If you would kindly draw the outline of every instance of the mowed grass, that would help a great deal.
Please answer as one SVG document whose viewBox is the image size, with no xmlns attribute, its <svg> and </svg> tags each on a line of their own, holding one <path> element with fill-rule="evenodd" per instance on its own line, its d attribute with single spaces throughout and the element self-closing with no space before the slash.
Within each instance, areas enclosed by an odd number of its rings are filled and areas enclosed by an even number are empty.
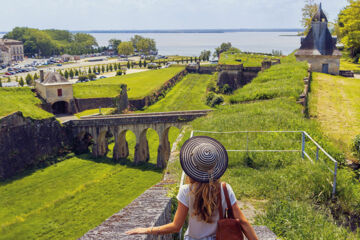
<svg viewBox="0 0 360 240">
<path fill-rule="evenodd" d="M 360 64 L 358 63 L 356 64 L 344 59 L 341 59 L 340 62 L 340 70 L 349 70 L 354 71 L 354 73 L 360 74 Z"/>
<path fill-rule="evenodd" d="M 165 82 L 169 80 L 178 73 L 182 71 L 185 67 L 170 67 L 162 69 L 147 71 L 138 73 L 108 78 L 91 82 L 74 84 L 73 87 L 74 93 L 74 97 L 79 98 L 93 98 L 112 97 L 117 97 L 120 93 L 120 84 L 127 84 L 128 90 L 128 95 L 129 99 L 140 99 L 150 94 L 160 88 Z"/>
<path fill-rule="evenodd" d="M 260 72 L 257 77 L 252 80 L 251 84 L 248 84 L 241 88 L 235 91 L 233 95 L 229 98 L 231 103 L 238 103 L 246 101 L 261 100 L 270 99 L 278 97 L 290 97 L 298 98 L 302 92 L 304 88 L 304 84 L 302 80 L 301 81 L 298 79 L 303 79 L 307 74 L 307 64 L 303 62 L 296 62 L 295 56 L 289 56 L 288 59 L 281 64 L 273 66 L 263 72 Z"/>
<path fill-rule="evenodd" d="M 190 110 L 194 110 L 209 109 L 210 107 L 205 104 L 206 91 L 206 87 L 212 76 L 213 75 L 201 74 L 188 74 L 167 93 L 165 98 L 148 107 L 144 112 L 174 111 Z"/>
<path fill-rule="evenodd" d="M 309 107 L 311 117 L 315 118 L 321 125 L 323 132 L 333 140 L 339 148 L 345 151 L 350 159 L 351 145 L 353 140 L 356 135 L 360 134 L 360 79 L 355 79 L 319 73 L 313 73 L 313 80 L 311 84 L 311 89 Z"/>
<path fill-rule="evenodd" d="M 261 67 L 262 63 L 262 61 L 266 58 L 271 59 L 275 57 L 265 55 L 257 54 L 240 53 L 228 52 L 224 52 L 220 54 L 219 64 L 234 65 L 238 65 L 243 64 L 245 68 L 246 67 Z"/>
<path fill-rule="evenodd" d="M 129 158 L 115 163 L 112 159 L 114 143 L 110 141 L 109 151 L 106 157 L 98 159 L 93 159 L 90 154 L 85 154 L 71 158 L 46 168 L 31 172 L 12 180 L 0 184 L 0 238 L 5 240 L 12 239 L 76 239 L 100 224 L 107 218 L 119 211 L 150 187 L 160 181 L 162 177 L 162 170 L 155 167 L 157 156 L 157 150 L 159 138 L 155 130 L 148 129 L 147 136 L 149 144 L 150 162 L 139 166 L 132 164 L 136 139 L 134 133 L 127 131 L 127 138 L 130 154 Z M 169 139 L 172 144 L 179 133 L 179 129 L 171 128 L 169 132 Z"/>
<path fill-rule="evenodd" d="M 75 114 L 73 114 L 79 118 L 85 116 L 93 115 L 98 114 L 100 114 L 100 110 L 98 108 L 96 109 L 92 109 L 86 110 Z M 106 115 L 114 113 L 116 109 L 114 108 L 101 108 L 101 114 Z"/>
<path fill-rule="evenodd" d="M 0 117 L 5 116 L 12 113 L 17 111 L 21 111 L 26 117 L 31 117 L 35 119 L 41 119 L 48 118 L 54 115 L 40 108 L 41 101 L 37 98 L 30 88 L 23 87 L 21 88 L 0 88 L 0 105 L 1 103 L 0 112 Z"/>
</svg>

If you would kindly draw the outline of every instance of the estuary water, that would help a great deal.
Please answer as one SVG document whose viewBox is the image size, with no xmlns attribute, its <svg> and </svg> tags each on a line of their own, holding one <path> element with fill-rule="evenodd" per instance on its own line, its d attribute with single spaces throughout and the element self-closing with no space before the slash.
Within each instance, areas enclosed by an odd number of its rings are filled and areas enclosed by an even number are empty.
<svg viewBox="0 0 360 240">
<path fill-rule="evenodd" d="M 283 54 L 288 54 L 292 52 L 300 46 L 300 37 L 296 36 L 296 32 L 227 32 L 223 33 L 140 33 L 142 36 L 155 39 L 159 53 L 159 54 L 164 55 L 199 56 L 201 51 L 206 49 L 212 51 L 222 43 L 225 42 L 231 42 L 233 46 L 238 48 L 243 51 L 267 53 L 271 53 L 274 50 L 281 50 Z M 129 41 L 131 37 L 135 35 L 135 33 L 91 33 L 96 39 L 100 46 L 107 46 L 109 40 L 113 38 L 120 39 L 123 41 Z M 0 38 L 3 36 L 0 33 Z"/>
</svg>

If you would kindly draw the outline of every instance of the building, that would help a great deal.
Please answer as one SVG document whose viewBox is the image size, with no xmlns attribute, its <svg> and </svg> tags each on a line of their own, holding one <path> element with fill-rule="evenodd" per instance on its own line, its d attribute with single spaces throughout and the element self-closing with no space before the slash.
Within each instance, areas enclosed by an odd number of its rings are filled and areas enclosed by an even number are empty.
<svg viewBox="0 0 360 240">
<path fill-rule="evenodd" d="M 73 112 L 74 101 L 73 100 L 73 88 L 72 83 L 67 80 L 57 72 L 47 72 L 45 75 L 43 69 L 40 72 L 40 79 L 35 82 L 35 88 L 37 92 L 41 97 L 47 103 L 46 110 L 53 112 L 55 114 L 60 114 L 69 113 Z"/>
<path fill-rule="evenodd" d="M 336 47 L 337 38 L 333 38 L 328 28 L 328 22 L 327 18 L 322 9 L 321 5 L 320 3 L 317 13 L 313 16 L 309 32 L 306 37 L 301 39 L 301 45 L 300 50 L 296 51 L 295 55 L 298 61 L 308 61 L 310 65 L 310 70 L 316 72 L 328 73 L 335 75 L 339 75 L 339 69 L 340 63 L 341 53 Z"/>
<path fill-rule="evenodd" d="M 11 63 L 11 59 L 9 48 L 3 45 L 0 45 L 0 65 L 10 65 Z"/>
<path fill-rule="evenodd" d="M 15 40 L 11 39 L 0 39 L 0 48 L 7 49 L 3 51 L 6 51 L 8 55 L 10 55 L 11 62 L 16 62 L 25 60 L 24 59 L 24 52 L 23 43 L 20 41 Z"/>
</svg>

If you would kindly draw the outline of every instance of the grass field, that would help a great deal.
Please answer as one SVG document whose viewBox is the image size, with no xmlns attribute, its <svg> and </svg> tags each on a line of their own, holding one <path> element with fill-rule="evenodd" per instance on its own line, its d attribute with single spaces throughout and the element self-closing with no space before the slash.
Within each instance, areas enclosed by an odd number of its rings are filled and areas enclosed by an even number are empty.
<svg viewBox="0 0 360 240">
<path fill-rule="evenodd" d="M 120 84 L 127 84 L 128 90 L 128 95 L 129 99 L 139 99 L 144 97 L 148 95 L 152 92 L 158 89 L 168 80 L 184 69 L 184 67 L 172 67 L 168 68 L 149 71 L 133 74 L 114 77 L 109 78 L 92 82 L 82 83 L 75 84 L 73 88 L 74 92 L 74 97 L 79 98 L 92 98 L 111 97 L 115 97 L 119 95 L 120 91 Z"/>
<path fill-rule="evenodd" d="M 270 59 L 274 57 L 265 55 L 257 54 L 249 54 L 241 53 L 225 52 L 220 54 L 219 64 L 233 65 L 237 65 L 242 64 L 246 67 L 261 67 L 262 61 L 266 58 Z"/>
<path fill-rule="evenodd" d="M 277 97 L 287 97 L 291 96 L 295 98 L 298 98 L 304 88 L 304 83 L 298 79 L 305 77 L 307 72 L 307 64 L 302 62 L 296 62 L 296 60 L 292 55 L 288 61 L 284 61 L 282 64 L 276 65 L 262 72 L 249 84 L 235 91 L 233 95 L 229 98 L 231 103 L 238 103 L 248 101 L 270 99 Z"/>
<path fill-rule="evenodd" d="M 111 160 L 113 143 L 109 145 L 110 150 L 106 158 L 92 159 L 90 153 L 71 158 L 46 168 L 25 174 L 21 177 L 0 184 L 0 239 L 77 239 L 128 204 L 147 189 L 161 180 L 163 172 L 155 167 L 157 148 L 159 140 L 155 130 L 149 129 L 147 134 L 151 159 L 149 163 L 139 166 L 132 165 L 135 143 L 135 135 L 131 132 L 127 132 L 127 139 L 129 144 L 130 156 L 128 160 L 123 160 L 119 163 L 115 163 Z M 179 133 L 179 129 L 171 128 L 169 134 L 170 142 L 173 142 Z"/>
<path fill-rule="evenodd" d="M 1 105 L 0 110 L 0 117 L 4 116 L 17 111 L 21 111 L 24 115 L 24 116 L 31 117 L 35 119 L 41 119 L 46 118 L 54 116 L 53 115 L 42 109 L 38 106 L 42 103 L 35 95 L 30 88 L 25 87 L 21 88 L 0 88 L 0 101 Z"/>
<path fill-rule="evenodd" d="M 353 63 L 347 60 L 343 59 L 341 59 L 340 62 L 340 70 L 349 70 L 354 71 L 354 73 L 360 74 L 360 64 Z"/>
<path fill-rule="evenodd" d="M 88 109 L 90 110 L 86 110 L 75 114 L 73 114 L 79 118 L 85 116 L 97 114 L 99 114 L 99 109 Z M 101 113 L 104 115 L 106 115 L 114 113 L 116 109 L 114 108 L 101 108 Z"/>
<path fill-rule="evenodd" d="M 166 97 L 162 99 L 153 105 L 149 106 L 145 111 L 146 112 L 173 111 L 190 110 L 209 109 L 210 107 L 205 104 L 206 87 L 212 75 L 188 74 L 167 93 Z"/>
<path fill-rule="evenodd" d="M 310 115 L 318 121 L 321 125 L 323 132 L 333 140 L 339 148 L 346 152 L 348 157 L 352 159 L 350 150 L 352 141 L 357 134 L 360 134 L 360 83 L 359 79 L 355 79 L 329 75 L 320 73 L 313 73 L 313 80 L 311 85 L 310 104 Z"/>
</svg>

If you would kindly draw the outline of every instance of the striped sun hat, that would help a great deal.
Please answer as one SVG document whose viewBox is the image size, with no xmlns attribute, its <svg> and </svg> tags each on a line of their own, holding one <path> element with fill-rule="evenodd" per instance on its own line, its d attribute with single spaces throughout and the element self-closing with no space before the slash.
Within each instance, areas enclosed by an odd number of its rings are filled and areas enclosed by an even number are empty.
<svg viewBox="0 0 360 240">
<path fill-rule="evenodd" d="M 183 145 L 180 151 L 180 161 L 182 168 L 187 175 L 194 180 L 200 182 L 208 182 L 211 180 L 217 180 L 223 175 L 227 168 L 228 164 L 228 157 L 227 152 L 223 145 L 215 139 L 205 136 L 196 136 L 187 140 Z"/>
</svg>

